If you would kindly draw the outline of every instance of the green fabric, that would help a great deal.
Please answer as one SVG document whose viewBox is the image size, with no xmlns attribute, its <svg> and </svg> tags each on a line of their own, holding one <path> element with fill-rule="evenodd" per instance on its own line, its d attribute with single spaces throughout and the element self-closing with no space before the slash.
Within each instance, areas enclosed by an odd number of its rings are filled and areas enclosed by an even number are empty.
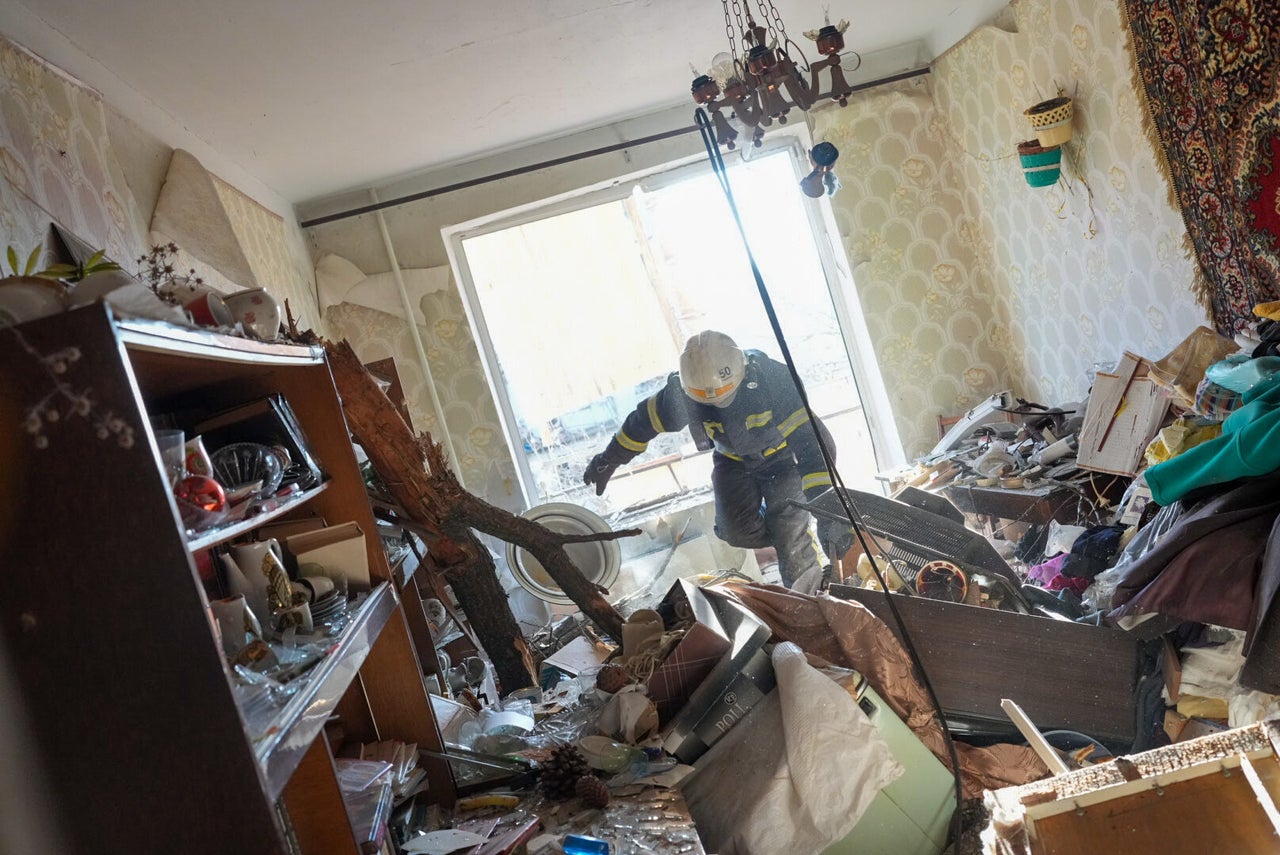
<svg viewBox="0 0 1280 855">
<path fill-rule="evenodd" d="M 1280 469 L 1280 375 L 1275 375 L 1259 383 L 1243 395 L 1244 404 L 1223 422 L 1222 436 L 1197 446 L 1168 461 L 1146 469 L 1146 479 L 1156 503 L 1163 506 L 1174 502 L 1196 488 L 1228 482 L 1242 477 L 1264 475 Z"/>
</svg>

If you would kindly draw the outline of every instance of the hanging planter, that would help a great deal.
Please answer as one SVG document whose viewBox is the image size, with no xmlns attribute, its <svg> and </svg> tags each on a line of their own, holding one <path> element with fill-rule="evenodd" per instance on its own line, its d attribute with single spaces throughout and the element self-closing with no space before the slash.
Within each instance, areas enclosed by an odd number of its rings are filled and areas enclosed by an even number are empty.
<svg viewBox="0 0 1280 855">
<path fill-rule="evenodd" d="M 1073 135 L 1073 100 L 1068 97 L 1057 97 L 1034 105 L 1024 111 L 1030 122 L 1033 131 L 1042 146 L 1059 146 L 1069 141 Z"/>
<path fill-rule="evenodd" d="M 1038 139 L 1019 143 L 1017 149 L 1027 183 L 1033 187 L 1047 187 L 1057 182 L 1061 171 L 1061 149 L 1057 146 L 1043 146 Z"/>
</svg>

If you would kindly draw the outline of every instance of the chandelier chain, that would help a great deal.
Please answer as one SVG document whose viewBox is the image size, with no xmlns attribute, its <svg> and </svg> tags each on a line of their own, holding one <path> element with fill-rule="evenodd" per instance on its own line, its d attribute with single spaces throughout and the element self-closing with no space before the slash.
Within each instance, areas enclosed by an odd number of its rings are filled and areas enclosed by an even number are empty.
<svg viewBox="0 0 1280 855">
<path fill-rule="evenodd" d="M 731 21 L 729 0 L 722 0 L 722 5 L 724 10 L 726 35 L 729 42 L 731 55 L 734 63 L 735 73 L 738 63 L 738 54 L 735 31 Z M 739 0 L 733 0 L 733 5 L 740 18 Z"/>
<path fill-rule="evenodd" d="M 744 39 L 747 31 L 745 22 L 744 21 L 742 3 L 738 0 L 731 0 L 736 25 L 736 29 L 744 34 Z M 730 37 L 736 66 L 738 62 L 737 56 L 737 49 L 733 33 Z M 744 56 L 746 52 L 746 48 L 744 43 Z"/>
<path fill-rule="evenodd" d="M 775 4 L 770 0 L 760 0 L 762 11 L 764 11 L 770 34 L 779 46 L 785 48 L 788 41 L 785 29 L 785 25 Z"/>
</svg>

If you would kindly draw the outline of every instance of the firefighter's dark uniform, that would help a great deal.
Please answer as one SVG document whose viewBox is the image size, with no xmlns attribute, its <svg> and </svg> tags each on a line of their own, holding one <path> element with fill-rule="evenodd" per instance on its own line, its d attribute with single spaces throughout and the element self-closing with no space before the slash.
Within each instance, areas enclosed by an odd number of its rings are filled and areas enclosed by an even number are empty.
<svg viewBox="0 0 1280 855">
<path fill-rule="evenodd" d="M 814 431 L 787 367 L 756 350 L 745 350 L 745 375 L 732 401 L 724 408 L 693 401 L 683 390 L 678 373 L 672 373 L 663 389 L 636 405 L 601 456 L 612 467 L 624 464 L 646 450 L 648 442 L 660 433 L 678 431 L 688 426 L 692 432 L 704 434 L 714 446 L 712 480 L 716 504 L 715 534 L 734 547 L 753 548 L 775 547 L 782 581 L 789 586 L 810 569 L 820 567 L 820 554 L 809 530 L 809 513 L 788 503 L 787 499 L 810 500 L 832 485 Z M 833 454 L 835 450 L 823 425 L 817 424 Z"/>
</svg>

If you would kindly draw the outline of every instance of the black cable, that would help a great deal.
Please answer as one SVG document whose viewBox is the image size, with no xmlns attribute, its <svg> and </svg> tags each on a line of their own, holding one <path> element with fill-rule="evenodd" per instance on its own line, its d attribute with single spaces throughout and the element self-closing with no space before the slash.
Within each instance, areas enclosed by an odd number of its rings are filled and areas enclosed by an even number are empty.
<svg viewBox="0 0 1280 855">
<path fill-rule="evenodd" d="M 784 361 L 787 366 L 814 431 L 819 448 L 833 485 L 851 527 L 870 563 L 873 573 L 884 591 L 886 601 L 899 629 L 903 644 L 916 669 L 936 714 L 952 766 L 956 804 L 951 823 L 951 835 L 957 851 L 960 843 L 961 813 L 963 805 L 962 784 L 958 755 L 939 700 L 921 660 L 916 647 L 869 545 L 855 507 L 834 464 L 834 457 L 817 425 L 817 417 L 810 404 L 805 387 L 796 367 L 768 291 L 753 254 L 735 202 L 725 166 L 711 122 L 704 109 L 699 106 L 694 115 L 715 175 L 721 187 L 740 235 L 758 291 Z"/>
</svg>

